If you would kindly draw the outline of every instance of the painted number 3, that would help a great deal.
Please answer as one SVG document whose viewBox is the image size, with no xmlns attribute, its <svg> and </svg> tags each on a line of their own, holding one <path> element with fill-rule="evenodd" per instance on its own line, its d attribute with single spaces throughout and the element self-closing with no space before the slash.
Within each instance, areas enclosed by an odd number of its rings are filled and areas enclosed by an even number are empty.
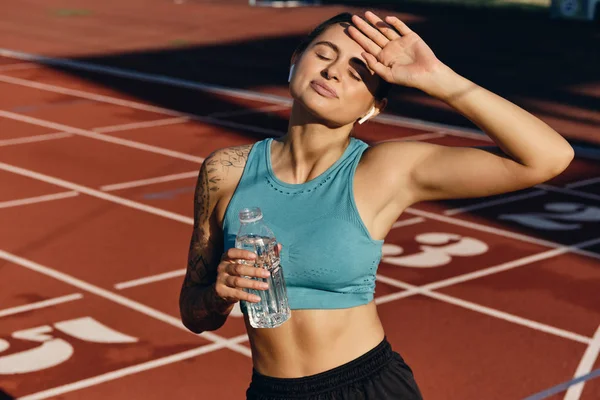
<svg viewBox="0 0 600 400">
<path fill-rule="evenodd" d="M 391 244 L 384 244 L 382 261 L 389 264 L 405 267 L 420 268 L 430 268 L 442 266 L 451 262 L 453 257 L 459 256 L 464 257 L 479 255 L 487 252 L 488 248 L 487 244 L 477 239 L 450 233 L 426 233 L 415 236 L 416 242 L 422 245 L 419 247 L 420 253 L 404 255 L 404 250 L 399 246 Z"/>
<path fill-rule="evenodd" d="M 22 340 L 41 343 L 40 345 L 31 349 L 7 355 L 0 357 L 0 374 L 8 375 L 29 373 L 56 366 L 68 360 L 74 353 L 73 346 L 68 342 L 60 338 L 56 338 L 51 335 L 53 329 L 50 325 L 46 325 L 19 331 L 13 332 L 12 338 Z M 84 317 L 55 323 L 53 328 L 80 340 L 96 343 L 129 343 L 138 342 L 137 338 L 129 336 L 114 330 L 102 324 L 90 317 Z M 11 345 L 5 340 L 0 338 L 0 354 L 8 349 Z"/>
</svg>

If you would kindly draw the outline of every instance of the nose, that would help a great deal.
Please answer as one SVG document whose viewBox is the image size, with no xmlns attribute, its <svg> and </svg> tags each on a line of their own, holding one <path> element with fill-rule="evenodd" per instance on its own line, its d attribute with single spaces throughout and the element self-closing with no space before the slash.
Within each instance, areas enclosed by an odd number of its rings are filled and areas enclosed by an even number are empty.
<svg viewBox="0 0 600 400">
<path fill-rule="evenodd" d="M 333 63 L 324 68 L 321 73 L 324 78 L 328 80 L 333 79 L 339 82 L 340 80 L 340 74 L 338 68 L 337 63 Z"/>
</svg>

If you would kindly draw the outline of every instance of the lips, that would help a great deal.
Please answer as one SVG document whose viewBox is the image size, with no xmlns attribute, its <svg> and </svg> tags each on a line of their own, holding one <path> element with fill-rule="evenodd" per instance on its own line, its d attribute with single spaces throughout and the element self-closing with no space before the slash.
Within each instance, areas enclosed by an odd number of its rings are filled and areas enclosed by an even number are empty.
<svg viewBox="0 0 600 400">
<path fill-rule="evenodd" d="M 323 81 L 319 80 L 314 80 L 310 82 L 310 85 L 316 92 L 325 97 L 332 98 L 338 98 L 337 92 Z"/>
</svg>

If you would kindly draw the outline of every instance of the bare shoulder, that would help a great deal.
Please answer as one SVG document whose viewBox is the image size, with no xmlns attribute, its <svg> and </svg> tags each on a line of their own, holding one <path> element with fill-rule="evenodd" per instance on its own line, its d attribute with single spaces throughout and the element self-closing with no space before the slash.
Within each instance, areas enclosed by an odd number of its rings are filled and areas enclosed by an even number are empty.
<svg viewBox="0 0 600 400">
<path fill-rule="evenodd" d="M 253 144 L 244 145 L 219 149 L 210 154 L 203 163 L 206 170 L 210 192 L 220 192 L 236 186 L 243 172 L 251 149 Z"/>
<path fill-rule="evenodd" d="M 248 144 L 239 146 L 223 148 L 215 151 L 208 156 L 202 165 L 206 172 L 205 175 L 206 185 L 214 201 L 217 221 L 221 226 L 226 209 L 241 178 L 248 159 L 249 154 L 254 144 Z"/>
</svg>

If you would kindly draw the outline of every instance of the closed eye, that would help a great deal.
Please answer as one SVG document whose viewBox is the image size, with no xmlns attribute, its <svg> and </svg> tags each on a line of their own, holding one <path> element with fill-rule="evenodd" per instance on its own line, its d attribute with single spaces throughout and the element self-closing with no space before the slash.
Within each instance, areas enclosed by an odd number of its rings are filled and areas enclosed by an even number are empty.
<svg viewBox="0 0 600 400">
<path fill-rule="evenodd" d="M 319 59 L 325 60 L 329 61 L 331 59 L 329 58 L 328 58 L 317 53 L 318 54 L 316 54 Z"/>
</svg>

